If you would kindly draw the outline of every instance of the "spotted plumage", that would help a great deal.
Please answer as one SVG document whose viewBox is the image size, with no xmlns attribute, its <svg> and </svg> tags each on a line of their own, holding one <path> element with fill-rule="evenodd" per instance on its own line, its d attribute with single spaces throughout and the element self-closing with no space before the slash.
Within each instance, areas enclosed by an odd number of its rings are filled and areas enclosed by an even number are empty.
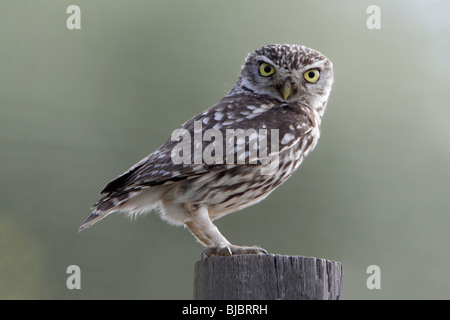
<svg viewBox="0 0 450 320">
<path fill-rule="evenodd" d="M 208 247 L 203 253 L 208 255 L 265 253 L 265 250 L 255 247 L 241 247 L 230 244 L 211 221 L 259 202 L 290 177 L 310 151 L 314 149 L 320 134 L 319 128 L 333 81 L 333 71 L 331 62 L 319 52 L 303 46 L 293 45 L 268 45 L 254 51 L 247 56 L 239 78 L 229 93 L 216 104 L 185 123 L 159 148 L 108 184 L 101 192 L 104 196 L 94 205 L 92 213 L 83 223 L 80 230 L 90 226 L 114 211 L 122 211 L 135 215 L 155 209 L 159 210 L 162 218 L 175 225 L 185 225 L 201 243 Z"/>
</svg>

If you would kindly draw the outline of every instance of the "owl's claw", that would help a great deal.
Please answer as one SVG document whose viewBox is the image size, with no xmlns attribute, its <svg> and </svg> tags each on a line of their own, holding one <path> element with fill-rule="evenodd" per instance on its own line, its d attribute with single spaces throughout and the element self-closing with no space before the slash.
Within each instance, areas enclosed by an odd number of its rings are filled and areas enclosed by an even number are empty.
<svg viewBox="0 0 450 320">
<path fill-rule="evenodd" d="M 254 246 L 253 247 L 241 246 L 231 245 L 221 247 L 208 247 L 203 251 L 201 256 L 202 260 L 209 257 L 214 256 L 230 256 L 234 255 L 257 254 L 269 254 L 265 249 Z"/>
</svg>

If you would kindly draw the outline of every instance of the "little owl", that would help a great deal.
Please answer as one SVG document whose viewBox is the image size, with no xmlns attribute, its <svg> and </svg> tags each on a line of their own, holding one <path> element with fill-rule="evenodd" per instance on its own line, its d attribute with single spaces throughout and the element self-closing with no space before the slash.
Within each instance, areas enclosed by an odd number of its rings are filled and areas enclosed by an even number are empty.
<svg viewBox="0 0 450 320">
<path fill-rule="evenodd" d="M 107 184 L 101 192 L 104 196 L 93 206 L 92 212 L 80 227 L 80 231 L 92 225 L 115 211 L 123 211 L 132 216 L 157 209 L 163 219 L 175 225 L 184 225 L 205 247 L 203 255 L 266 254 L 265 249 L 232 245 L 219 231 L 212 221 L 232 212 L 245 208 L 261 201 L 291 176 L 318 141 L 320 124 L 333 83 L 333 64 L 322 54 L 303 45 L 266 45 L 250 53 L 242 66 L 240 76 L 230 92 L 215 105 L 186 122 L 159 148 L 133 166 L 127 171 Z"/>
</svg>

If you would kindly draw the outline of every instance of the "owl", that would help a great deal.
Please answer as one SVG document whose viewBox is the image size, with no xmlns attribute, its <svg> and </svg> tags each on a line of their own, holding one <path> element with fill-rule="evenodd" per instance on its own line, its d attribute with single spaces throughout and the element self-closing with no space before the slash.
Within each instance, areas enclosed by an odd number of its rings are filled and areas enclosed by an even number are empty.
<svg viewBox="0 0 450 320">
<path fill-rule="evenodd" d="M 100 193 L 104 195 L 92 208 L 92 212 L 80 227 L 80 231 L 92 225 L 112 213 L 118 211 L 124 212 L 132 217 L 156 209 L 162 218 L 172 224 L 184 226 L 205 246 L 202 256 L 248 254 L 267 254 L 267 250 L 254 246 L 239 246 L 231 244 L 212 222 L 225 215 L 245 208 L 261 201 L 290 177 L 309 153 L 316 145 L 319 138 L 321 121 L 333 83 L 333 69 L 331 61 L 317 51 L 301 45 L 274 44 L 265 46 L 249 53 L 241 69 L 240 75 L 230 92 L 214 105 L 181 125 L 163 145 L 106 185 Z"/>
</svg>

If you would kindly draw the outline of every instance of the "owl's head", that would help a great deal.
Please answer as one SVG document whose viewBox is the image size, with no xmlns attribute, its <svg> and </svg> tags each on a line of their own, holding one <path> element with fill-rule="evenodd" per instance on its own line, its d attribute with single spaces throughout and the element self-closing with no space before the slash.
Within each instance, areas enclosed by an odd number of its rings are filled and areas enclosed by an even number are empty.
<svg viewBox="0 0 450 320">
<path fill-rule="evenodd" d="M 282 45 L 276 44 L 265 46 L 250 53 L 247 57 L 241 71 L 241 75 L 236 85 L 242 89 L 251 91 L 257 94 L 267 95 L 281 101 L 299 101 L 316 108 L 323 107 L 327 100 L 330 93 L 333 80 L 333 70 L 332 63 L 323 55 L 317 51 L 300 45 Z"/>
</svg>

